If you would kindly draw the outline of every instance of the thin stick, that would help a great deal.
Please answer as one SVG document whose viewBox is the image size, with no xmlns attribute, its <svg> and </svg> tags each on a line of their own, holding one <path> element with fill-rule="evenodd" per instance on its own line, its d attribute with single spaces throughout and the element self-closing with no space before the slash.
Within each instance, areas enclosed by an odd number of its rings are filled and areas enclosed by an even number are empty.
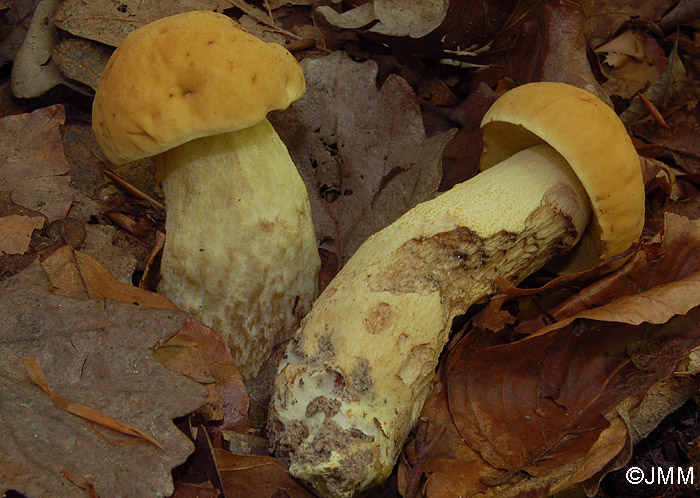
<svg viewBox="0 0 700 498">
<path fill-rule="evenodd" d="M 125 190 L 135 198 L 147 201 L 160 210 L 165 211 L 165 206 L 122 178 L 116 173 L 110 169 L 105 169 L 104 174 L 109 178 Z"/>
</svg>

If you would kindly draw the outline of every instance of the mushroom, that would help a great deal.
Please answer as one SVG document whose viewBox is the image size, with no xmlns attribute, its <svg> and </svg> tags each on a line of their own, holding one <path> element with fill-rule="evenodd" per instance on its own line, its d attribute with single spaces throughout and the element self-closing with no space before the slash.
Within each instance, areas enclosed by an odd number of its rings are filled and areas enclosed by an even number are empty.
<svg viewBox="0 0 700 498">
<path fill-rule="evenodd" d="M 287 149 L 265 117 L 269 110 L 284 109 L 306 91 L 302 69 L 293 56 L 280 45 L 264 42 L 247 33 L 230 18 L 213 12 L 189 12 L 157 20 L 130 33 L 110 58 L 98 86 L 93 106 L 93 127 L 100 149 L 112 163 L 121 164 L 153 155 L 167 202 L 166 241 L 162 256 L 160 292 L 223 336 L 231 348 L 235 362 L 246 378 L 254 377 L 276 343 L 292 335 L 301 318 L 308 312 L 317 292 L 317 276 L 320 265 L 307 192 Z"/>
<path fill-rule="evenodd" d="M 447 341 L 453 318 L 466 312 L 470 305 L 494 293 L 496 276 L 516 283 L 568 250 L 570 256 L 555 263 L 566 272 L 621 254 L 639 239 L 644 216 L 644 195 L 639 158 L 623 125 L 610 107 L 586 91 L 562 83 L 534 83 L 515 88 L 498 99 L 483 119 L 484 151 L 481 164 L 483 172 L 434 199 L 416 206 L 388 227 L 368 238 L 322 293 L 287 348 L 278 370 L 268 424 L 275 453 L 290 462 L 290 472 L 308 483 L 322 497 L 350 497 L 384 480 L 390 474 L 404 441 L 417 420 L 430 389 L 440 354 Z"/>
</svg>

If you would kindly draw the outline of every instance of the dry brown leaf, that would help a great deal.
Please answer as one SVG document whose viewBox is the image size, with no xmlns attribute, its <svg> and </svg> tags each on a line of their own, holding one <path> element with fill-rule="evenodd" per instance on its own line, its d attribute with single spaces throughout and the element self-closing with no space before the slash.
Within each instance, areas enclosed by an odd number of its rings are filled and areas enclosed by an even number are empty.
<svg viewBox="0 0 700 498">
<path fill-rule="evenodd" d="M 675 0 L 657 0 L 649 1 L 629 0 L 608 0 L 591 2 L 592 8 L 587 12 L 588 26 L 590 36 L 589 41 L 592 47 L 597 47 L 613 37 L 622 24 L 633 18 L 655 22 L 659 21 L 662 17 L 675 2 Z"/>
<path fill-rule="evenodd" d="M 554 0 L 545 0 L 540 7 L 540 18 L 523 24 L 522 35 L 508 61 L 509 74 L 518 85 L 535 81 L 552 81 L 568 83 L 587 90 L 608 103 L 609 99 L 596 80 L 591 69 L 587 56 L 585 17 L 581 6 L 574 2 L 561 2 Z"/>
<path fill-rule="evenodd" d="M 624 33 L 631 33 L 624 38 L 630 41 L 618 42 L 623 35 L 596 49 L 596 53 L 607 53 L 605 64 L 612 66 L 602 68 L 607 80 L 602 86 L 608 95 L 617 95 L 625 99 L 631 98 L 639 92 L 644 90 L 648 84 L 659 79 L 666 67 L 666 58 L 662 49 L 654 38 L 636 31 L 629 30 Z"/>
<path fill-rule="evenodd" d="M 113 50 L 109 47 L 89 40 L 78 38 L 67 38 L 59 41 L 53 49 L 51 56 L 52 61 L 65 77 L 85 84 L 96 90 L 99 79 Z"/>
<path fill-rule="evenodd" d="M 498 96 L 489 86 L 482 82 L 472 91 L 466 99 L 451 111 L 450 118 L 460 123 L 462 127 L 452 140 L 448 143 L 443 152 L 442 158 L 443 166 L 443 176 L 439 189 L 441 191 L 445 191 L 457 184 L 467 180 L 479 172 L 478 167 L 483 147 L 481 127 L 481 121 L 484 115 Z"/>
<path fill-rule="evenodd" d="M 423 415 L 431 418 L 432 425 L 447 424 L 447 430 L 428 466 L 427 496 L 443 496 L 439 490 L 450 483 L 465 485 L 465 494 L 482 491 L 477 483 L 489 483 L 485 496 L 507 496 L 548 485 L 554 493 L 581 481 L 593 493 L 604 474 L 625 464 L 632 452 L 627 424 L 639 417 L 638 425 L 653 426 L 679 402 L 655 404 L 657 411 L 646 424 L 650 409 L 638 406 L 645 395 L 668 398 L 663 382 L 677 369 L 693 372 L 684 362 L 689 353 L 700 344 L 700 288 L 696 278 L 700 268 L 700 223 L 668 214 L 662 238 L 646 242 L 624 269 L 583 290 L 556 314 L 561 321 L 520 341 L 499 345 L 495 334 L 474 329 L 449 355 L 445 372 L 450 418 L 438 409 L 446 402 L 437 394 L 426 405 Z M 524 472 L 531 477 L 517 484 L 512 479 Z M 622 421 L 617 412 L 635 413 Z M 479 471 L 480 481 L 472 474 Z"/>
<path fill-rule="evenodd" d="M 48 380 L 33 356 L 31 355 L 21 359 L 32 381 L 46 393 L 56 408 L 83 418 L 91 422 L 95 423 L 119 433 L 143 439 L 157 447 L 163 450 L 163 446 L 154 438 L 140 429 L 129 424 L 125 424 L 106 415 L 90 407 L 75 402 L 55 391 L 50 386 Z"/>
<path fill-rule="evenodd" d="M 63 151 L 59 127 L 65 120 L 64 106 L 56 105 L 40 109 L 28 114 L 8 116 L 0 120 L 0 190 L 11 191 L 11 199 L 15 204 L 40 212 L 50 221 L 66 217 L 76 192 L 70 186 L 71 178 L 65 174 L 70 170 Z"/>
<path fill-rule="evenodd" d="M 81 252 L 72 250 L 69 246 L 62 246 L 41 263 L 57 294 L 78 299 L 110 299 L 149 307 L 174 310 L 179 309 L 170 301 L 161 295 L 143 290 L 117 281 L 103 265 L 95 259 Z"/>
<path fill-rule="evenodd" d="M 287 496 L 291 498 L 312 498 L 314 497 L 292 478 L 279 461 L 271 457 L 263 456 L 247 456 L 237 455 L 218 449 L 213 450 L 218 471 L 221 478 L 223 488 L 227 498 L 248 498 L 252 496 L 260 498 L 271 498 L 281 496 Z"/>
<path fill-rule="evenodd" d="M 55 86 L 64 82 L 60 72 L 51 61 L 51 52 L 58 38 L 58 33 L 54 23 L 54 14 L 58 6 L 58 0 L 43 0 L 36 8 L 26 36 L 14 59 L 11 77 L 13 96 L 20 98 L 34 98 L 42 95 Z"/>
<path fill-rule="evenodd" d="M 9 254 L 23 254 L 28 250 L 33 232 L 35 230 L 43 228 L 45 220 L 42 216 L 32 217 L 20 215 L 11 215 L 0 218 L 0 255 L 4 253 Z"/>
<path fill-rule="evenodd" d="M 697 288 L 700 269 L 700 221 L 693 221 L 670 213 L 666 215 L 664 236 L 661 242 L 652 240 L 642 245 L 641 250 L 632 256 L 626 265 L 618 271 L 599 280 L 537 317 L 521 322 L 517 330 L 521 333 L 543 333 L 559 325 L 564 325 L 578 318 L 586 318 L 635 324 L 643 322 L 662 324 L 675 314 L 683 314 L 693 307 L 698 295 Z M 549 326 L 553 319 L 556 323 Z"/>
<path fill-rule="evenodd" d="M 221 337 L 199 322 L 189 318 L 180 329 L 177 335 L 161 346 L 154 354 L 155 359 L 172 370 L 203 384 L 208 390 L 207 400 L 199 412 L 204 414 L 206 420 L 223 421 L 216 427 L 220 430 L 245 430 L 249 429 L 248 416 L 249 398 L 240 373 L 233 362 L 230 350 Z M 173 303 L 159 294 L 118 282 L 100 262 L 83 253 L 64 245 L 41 263 L 57 294 L 77 299 L 110 299 L 154 308 L 178 310 Z"/>
<path fill-rule="evenodd" d="M 66 470 L 83 482 L 91 482 L 99 496 L 145 496 L 168 495 L 174 490 L 170 470 L 184 461 L 193 448 L 191 441 L 176 428 L 171 419 L 192 412 L 205 399 L 201 386 L 159 365 L 151 356 L 150 349 L 174 335 L 187 318 L 183 312 L 160 310 L 106 300 L 79 300 L 52 294 L 53 287 L 40 265 L 36 263 L 21 273 L 3 282 L 0 287 L 0 315 L 4 317 L 0 342 L 0 392 L 0 491 L 14 489 L 28 496 L 39 497 L 68 496 L 83 497 L 85 492 L 64 478 L 60 472 Z M 30 380 L 20 359 L 34 356 L 57 392 L 72 400 L 132 426 L 141 428 L 163 445 L 162 451 L 151 444 L 117 445 L 107 439 L 125 439 L 107 429 L 96 432 L 88 421 L 55 407 L 47 395 Z"/>
<path fill-rule="evenodd" d="M 380 90 L 376 89 L 377 68 L 375 62 L 356 63 L 341 51 L 319 59 L 304 59 L 302 63 L 307 81 L 307 93 L 284 112 L 271 114 L 270 118 L 287 147 L 305 182 L 309 193 L 317 238 L 321 241 L 320 247 L 336 254 L 342 265 L 367 237 L 387 225 L 416 204 L 433 197 L 441 177 L 440 155 L 447 141 L 455 134 L 453 130 L 426 139 L 419 107 L 415 94 L 403 79 L 394 75 L 389 76 Z"/>
<path fill-rule="evenodd" d="M 685 89 L 689 81 L 683 62 L 678 53 L 677 46 L 675 46 L 668 57 L 667 63 L 661 76 L 648 86 L 642 95 L 658 109 L 664 112 L 669 104 L 673 103 L 678 97 L 684 98 Z M 620 114 L 620 118 L 625 124 L 630 125 L 647 116 L 649 111 L 641 99 L 634 99 L 628 108 Z"/>
<path fill-rule="evenodd" d="M 144 2 L 140 0 L 63 0 L 60 5 L 55 17 L 56 26 L 76 36 L 99 42 L 116 47 L 133 30 L 155 20 L 179 13 L 196 10 L 207 10 L 220 11 L 233 5 L 228 0 L 183 0 L 175 2 L 164 1 L 152 2 Z"/>
<path fill-rule="evenodd" d="M 449 0 L 426 0 L 419 2 L 413 2 L 409 0 L 373 0 L 369 2 L 361 5 L 343 13 L 339 13 L 331 8 L 326 6 L 317 7 L 317 12 L 323 15 L 329 23 L 342 28 L 351 29 L 360 28 L 378 20 L 368 31 L 389 36 L 420 38 L 434 31 L 444 20 L 448 10 Z"/>
<path fill-rule="evenodd" d="M 198 411 L 206 421 L 222 421 L 214 427 L 218 431 L 228 430 L 235 431 L 245 431 L 249 429 L 248 411 L 250 400 L 240 372 L 233 362 L 231 351 L 222 338 L 212 330 L 196 320 L 189 319 L 176 335 L 154 353 L 156 359 L 169 368 L 203 384 L 208 390 L 207 401 Z"/>
</svg>

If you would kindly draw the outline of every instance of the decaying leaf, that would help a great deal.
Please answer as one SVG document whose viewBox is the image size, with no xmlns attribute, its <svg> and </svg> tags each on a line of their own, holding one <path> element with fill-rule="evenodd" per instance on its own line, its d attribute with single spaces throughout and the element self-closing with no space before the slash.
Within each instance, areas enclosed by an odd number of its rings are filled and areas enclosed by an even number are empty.
<svg viewBox="0 0 700 498">
<path fill-rule="evenodd" d="M 11 79 L 13 95 L 19 98 L 33 98 L 42 95 L 50 89 L 64 81 L 61 74 L 51 61 L 51 52 L 58 36 L 57 30 L 54 24 L 54 14 L 58 6 L 58 0 L 43 0 L 36 8 L 26 36 L 14 59 Z"/>
<path fill-rule="evenodd" d="M 224 0 L 184 0 L 175 2 L 163 1 L 117 0 L 63 0 L 60 5 L 55 18 L 56 26 L 76 36 L 99 42 L 116 47 L 133 30 L 157 19 L 179 13 L 196 10 L 208 10 L 219 11 L 232 6 L 231 2 Z"/>
<path fill-rule="evenodd" d="M 216 426 L 220 430 L 245 430 L 249 428 L 248 413 L 249 400 L 241 374 L 233 363 L 231 352 L 221 337 L 199 322 L 189 318 L 176 335 L 154 352 L 154 358 L 167 367 L 204 385 L 208 390 L 207 398 L 200 411 L 207 421 L 222 421 Z M 119 282 L 98 261 L 83 253 L 64 245 L 41 263 L 57 294 L 68 297 L 83 299 L 108 299 L 155 308 L 174 310 L 178 309 L 171 301 L 157 293 L 150 292 Z"/>
<path fill-rule="evenodd" d="M 348 29 L 361 28 L 375 21 L 379 21 L 370 28 L 370 32 L 392 36 L 408 36 L 412 38 L 419 38 L 428 34 L 437 28 L 445 18 L 449 5 L 449 0 L 426 0 L 419 2 L 408 0 L 370 0 L 370 1 L 343 13 L 339 13 L 328 6 L 321 6 L 316 9 L 321 14 L 333 25 Z"/>
<path fill-rule="evenodd" d="M 221 478 L 223 488 L 228 498 L 247 498 L 253 496 L 261 498 L 276 498 L 284 496 L 291 498 L 313 498 L 313 496 L 294 480 L 279 461 L 271 457 L 263 456 L 249 456 L 235 455 L 219 449 L 214 449 L 214 454 L 218 471 Z"/>
<path fill-rule="evenodd" d="M 568 83 L 585 89 L 609 103 L 609 98 L 595 79 L 586 55 L 587 46 L 585 34 L 586 30 L 584 11 L 578 3 L 546 0 L 541 3 L 539 19 L 527 22 L 523 25 L 522 34 L 508 62 L 510 75 L 518 85 L 534 81 L 554 81 Z"/>
<path fill-rule="evenodd" d="M 0 288 L 0 314 L 4 317 L 0 342 L 0 396 L 3 402 L 0 408 L 0 490 L 14 489 L 29 496 L 85 496 L 84 491 L 62 476 L 63 470 L 94 486 L 98 496 L 162 496 L 172 493 L 173 487 L 170 469 L 182 462 L 192 450 L 192 443 L 172 423 L 172 418 L 192 412 L 204 401 L 201 386 L 164 368 L 151 358 L 150 349 L 174 335 L 187 318 L 183 312 L 160 310 L 105 300 L 80 300 L 52 294 L 53 287 L 41 266 L 36 263 L 21 273 L 3 282 Z M 31 381 L 21 360 L 30 356 L 34 357 L 54 390 L 74 401 L 148 433 L 162 445 L 163 450 L 146 443 L 133 444 L 133 440 L 104 428 L 94 429 L 88 421 L 55 407 L 47 395 Z"/>
<path fill-rule="evenodd" d="M 248 417 L 249 398 L 240 371 L 233 363 L 231 351 L 220 336 L 199 322 L 189 319 L 177 334 L 154 353 L 154 357 L 164 365 L 203 384 L 208 390 L 206 402 L 198 411 L 206 421 L 221 421 L 216 426 L 217 430 L 245 431 L 250 428 Z"/>
<path fill-rule="evenodd" d="M 34 230 L 43 228 L 45 219 L 39 216 L 33 217 L 18 215 L 11 215 L 0 218 L 0 254 L 24 254 L 29 248 L 32 234 Z"/>
<path fill-rule="evenodd" d="M 70 177 L 66 175 L 69 169 L 63 151 L 59 127 L 65 120 L 65 110 L 60 104 L 40 109 L 28 114 L 8 116 L 0 120 L 0 190 L 10 191 L 12 201 L 16 204 L 41 213 L 46 216 L 49 222 L 66 216 L 73 200 L 75 193 L 70 184 Z"/>
<path fill-rule="evenodd" d="M 403 79 L 394 75 L 389 76 L 380 91 L 376 89 L 377 68 L 375 62 L 357 63 L 340 51 L 323 58 L 302 61 L 307 83 L 307 93 L 284 113 L 272 113 L 271 120 L 286 145 L 306 184 L 309 193 L 317 238 L 322 242 L 320 247 L 337 254 L 342 265 L 368 236 L 387 225 L 410 208 L 434 195 L 441 177 L 440 153 L 453 134 L 453 130 L 426 139 L 416 95 Z"/>
<path fill-rule="evenodd" d="M 99 79 L 113 50 L 109 47 L 89 40 L 78 38 L 67 38 L 59 41 L 54 48 L 51 56 L 54 63 L 65 77 L 85 84 L 96 90 Z"/>
<path fill-rule="evenodd" d="M 666 66 L 666 58 L 662 49 L 654 38 L 637 31 L 627 30 L 623 34 L 600 47 L 596 49 L 596 53 L 606 54 L 603 71 L 608 80 L 602 86 L 609 95 L 617 95 L 625 99 L 629 99 L 639 92 L 644 90 L 648 84 L 659 79 Z"/>
<path fill-rule="evenodd" d="M 593 285 L 608 289 L 584 289 L 572 298 L 586 308 L 567 307 L 569 313 L 558 313 L 559 321 L 518 342 L 500 343 L 495 334 L 474 329 L 449 353 L 445 373 L 447 395 L 439 391 L 426 405 L 424 415 L 432 418 L 431 427 L 447 426 L 446 432 L 427 465 L 427 497 L 445 496 L 441 490 L 459 485 L 466 496 L 479 492 L 487 496 L 512 496 L 528 490 L 546 487 L 553 493 L 582 482 L 593 494 L 601 478 L 608 472 L 625 464 L 631 455 L 630 426 L 642 437 L 683 401 L 672 392 L 674 370 L 681 376 L 698 371 L 698 362 L 687 363 L 700 343 L 700 291 L 697 280 L 700 261 L 695 255 L 700 248 L 700 223 L 668 214 L 662 240 L 654 239 L 645 243 L 628 265 L 637 265 L 638 271 L 614 274 Z"/>
<path fill-rule="evenodd" d="M 662 17 L 675 2 L 674 0 L 660 0 L 639 2 L 639 0 L 607 0 L 588 3 L 591 7 L 587 13 L 590 34 L 589 39 L 591 47 L 597 47 L 611 39 L 622 24 L 632 18 L 644 19 L 654 22 L 659 21 Z"/>
</svg>

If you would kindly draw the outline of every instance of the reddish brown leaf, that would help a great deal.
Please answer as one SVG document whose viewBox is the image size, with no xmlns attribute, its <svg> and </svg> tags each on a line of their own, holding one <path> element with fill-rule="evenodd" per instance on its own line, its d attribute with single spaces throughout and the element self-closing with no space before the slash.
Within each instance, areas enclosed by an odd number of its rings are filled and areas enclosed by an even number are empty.
<svg viewBox="0 0 700 498">
<path fill-rule="evenodd" d="M 697 273 L 700 269 L 700 222 L 671 214 L 667 214 L 663 238 L 660 242 L 654 239 L 644 244 L 622 269 L 601 279 L 547 312 L 532 319 L 521 323 L 517 330 L 522 333 L 531 333 L 554 321 L 562 325 L 580 317 L 609 321 L 663 323 L 674 314 L 685 314 L 699 297 Z"/>
<path fill-rule="evenodd" d="M 175 337 L 162 346 L 154 353 L 154 357 L 169 368 L 204 384 L 208 391 L 207 401 L 199 411 L 207 421 L 223 421 L 215 427 L 219 430 L 245 431 L 250 428 L 248 417 L 249 397 L 241 375 L 232 360 L 231 351 L 220 336 L 196 320 L 188 319 Z"/>
<path fill-rule="evenodd" d="M 261 456 L 248 456 L 234 455 L 223 450 L 215 449 L 214 454 L 217 466 L 227 498 L 248 498 L 252 496 L 263 498 L 272 498 L 276 493 L 285 492 L 292 498 L 314 498 L 311 494 L 298 484 L 277 460 L 271 457 Z"/>
</svg>

